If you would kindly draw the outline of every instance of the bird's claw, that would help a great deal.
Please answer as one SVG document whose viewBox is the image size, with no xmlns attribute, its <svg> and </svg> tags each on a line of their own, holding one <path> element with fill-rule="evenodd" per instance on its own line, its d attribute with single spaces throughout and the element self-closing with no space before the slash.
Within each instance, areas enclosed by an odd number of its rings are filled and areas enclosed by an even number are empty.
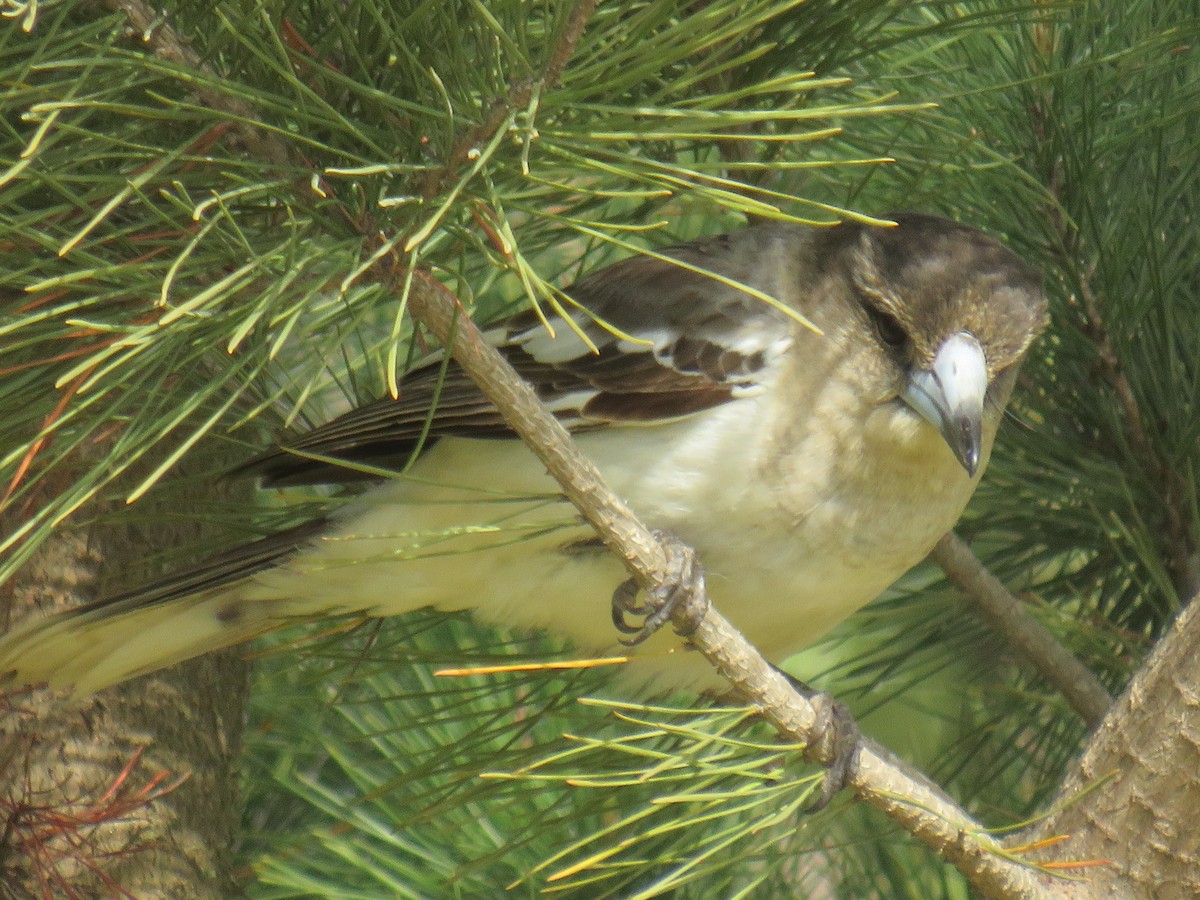
<svg viewBox="0 0 1200 900">
<path fill-rule="evenodd" d="M 825 761 L 825 772 L 820 794 L 807 810 L 808 814 L 814 814 L 825 808 L 836 794 L 849 785 L 857 769 L 861 733 L 855 720 L 846 706 L 827 693 L 820 692 L 810 697 L 817 711 L 817 719 L 813 727 L 818 739 L 821 758 Z"/>
<path fill-rule="evenodd" d="M 857 770 L 861 733 L 856 721 L 846 706 L 827 692 L 818 690 L 781 670 L 777 670 L 788 680 L 795 690 L 809 700 L 817 714 L 811 730 L 816 737 L 815 745 L 825 770 L 820 794 L 805 812 L 811 816 L 825 808 L 836 794 L 849 785 Z"/>
<path fill-rule="evenodd" d="M 632 578 L 621 584 L 612 595 L 612 621 L 617 630 L 630 637 L 620 639 L 625 646 L 635 646 L 643 642 L 662 627 L 682 607 L 686 612 L 685 622 L 676 625 L 676 632 L 685 637 L 693 633 L 699 625 L 708 609 L 708 601 L 704 586 L 703 570 L 694 551 L 669 532 L 656 531 L 655 535 L 667 555 L 667 573 L 662 583 L 647 592 L 644 602 L 638 602 L 639 586 Z M 637 624 L 628 621 L 628 616 L 645 617 Z"/>
</svg>

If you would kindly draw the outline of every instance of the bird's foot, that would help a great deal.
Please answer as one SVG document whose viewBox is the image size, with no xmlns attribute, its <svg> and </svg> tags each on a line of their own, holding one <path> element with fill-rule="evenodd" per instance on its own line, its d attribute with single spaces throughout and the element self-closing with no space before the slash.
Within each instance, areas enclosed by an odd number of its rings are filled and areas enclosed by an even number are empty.
<svg viewBox="0 0 1200 900">
<path fill-rule="evenodd" d="M 667 573 L 661 584 L 647 592 L 644 602 L 638 603 L 639 585 L 632 578 L 621 584 L 612 596 L 612 620 L 615 627 L 628 637 L 620 639 L 627 646 L 635 646 L 643 642 L 662 627 L 680 608 L 685 611 L 684 621 L 676 624 L 676 633 L 685 637 L 695 632 L 707 611 L 709 604 L 705 590 L 703 570 L 694 550 L 668 531 L 654 531 L 667 556 Z M 628 616 L 644 617 L 640 624 L 628 622 Z"/>
<path fill-rule="evenodd" d="M 820 795 L 805 812 L 814 814 L 825 808 L 836 794 L 849 785 L 857 769 L 861 733 L 857 723 L 846 706 L 827 692 L 818 690 L 778 669 L 796 690 L 812 703 L 817 715 L 812 731 L 816 739 L 814 743 L 818 757 L 826 769 Z"/>
</svg>

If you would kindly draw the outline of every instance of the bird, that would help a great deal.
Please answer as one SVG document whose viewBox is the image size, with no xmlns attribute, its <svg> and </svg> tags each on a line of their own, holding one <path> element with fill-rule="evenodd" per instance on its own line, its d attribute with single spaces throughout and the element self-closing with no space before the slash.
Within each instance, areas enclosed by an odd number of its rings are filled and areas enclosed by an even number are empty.
<svg viewBox="0 0 1200 900">
<path fill-rule="evenodd" d="M 695 548 L 711 600 L 768 659 L 777 662 L 821 637 L 923 559 L 963 512 L 986 467 L 1021 364 L 1048 321 L 1040 273 L 996 238 L 977 228 L 929 214 L 902 211 L 881 224 L 850 220 L 827 226 L 764 222 L 619 261 L 585 276 L 568 289 L 567 321 L 545 322 L 527 309 L 483 332 L 561 421 L 611 486 L 647 524 Z M 262 634 L 299 618 L 356 612 L 385 616 L 423 608 L 470 610 L 483 622 L 561 633 L 584 654 L 626 653 L 631 677 L 667 689 L 712 687 L 717 676 L 680 636 L 664 628 L 631 650 L 621 647 L 610 603 L 627 574 L 465 372 L 436 352 L 405 374 L 398 394 L 364 404 L 245 462 L 237 472 L 259 478 L 262 489 L 332 484 L 351 498 L 320 518 L 224 552 L 178 575 L 19 626 L 0 640 L 0 683 L 51 685 L 84 694 Z"/>
</svg>

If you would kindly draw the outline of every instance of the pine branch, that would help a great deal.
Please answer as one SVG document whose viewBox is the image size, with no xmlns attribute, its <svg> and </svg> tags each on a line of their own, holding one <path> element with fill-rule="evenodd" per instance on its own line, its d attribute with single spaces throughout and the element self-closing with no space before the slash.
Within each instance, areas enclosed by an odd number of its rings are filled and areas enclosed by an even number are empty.
<svg viewBox="0 0 1200 900">
<path fill-rule="evenodd" d="M 939 541 L 931 555 L 996 633 L 1008 641 L 1029 664 L 1064 696 L 1089 727 L 1096 727 L 1111 707 L 1112 699 L 1094 675 L 1084 666 L 1035 619 L 1025 611 L 1020 603 L 979 560 L 953 531 Z"/>
<path fill-rule="evenodd" d="M 125 15 L 131 32 L 140 37 L 156 56 L 168 62 L 212 76 L 214 73 L 162 15 L 142 0 L 99 0 L 100 4 Z M 200 81 L 195 89 L 202 103 L 229 116 L 231 124 L 231 138 L 251 155 L 267 162 L 276 170 L 284 170 L 294 164 L 286 147 L 275 135 L 255 125 L 257 116 L 250 104 L 244 100 L 208 86 Z"/>
<path fill-rule="evenodd" d="M 576 448 L 566 430 L 461 311 L 458 302 L 435 280 L 422 277 L 414 282 L 408 298 L 410 311 L 435 334 L 562 486 L 567 496 L 619 557 L 644 591 L 671 586 L 669 558 L 657 539 L 604 484 L 599 473 Z M 874 743 L 863 738 L 849 783 L 858 796 L 880 809 L 959 868 L 973 885 L 990 897 L 1054 897 L 1027 865 L 1008 859 L 984 829 L 935 786 Z M 812 702 L 802 696 L 711 606 L 697 623 L 692 607 L 681 607 L 671 621 L 706 658 L 784 737 L 806 746 L 806 756 L 825 765 L 832 761 L 821 750 L 829 739 L 817 726 L 825 718 Z"/>
<path fill-rule="evenodd" d="M 1157 483 L 1161 495 L 1167 532 L 1166 537 L 1169 571 L 1179 600 L 1200 593 L 1200 548 L 1196 546 L 1197 536 L 1192 534 L 1186 525 L 1189 508 L 1189 490 L 1185 480 L 1178 471 L 1164 460 L 1149 439 L 1141 407 L 1115 348 L 1091 282 L 1091 270 L 1081 273 L 1079 286 L 1086 316 L 1088 335 L 1095 344 L 1100 373 L 1116 396 L 1122 412 L 1124 426 L 1131 450 L 1144 469 Z"/>
<path fill-rule="evenodd" d="M 354 290 L 364 290 L 368 297 L 400 298 L 416 313 L 430 318 L 439 307 L 457 317 L 455 329 L 466 335 L 471 327 L 468 312 L 476 314 L 472 289 L 499 298 L 498 302 L 512 302 L 516 297 L 495 292 L 490 279 L 494 272 L 478 278 L 455 269 L 454 256 L 493 264 L 520 273 L 527 297 L 555 301 L 549 282 L 543 282 L 521 253 L 563 243 L 563 237 L 582 238 L 561 256 L 563 271 L 578 264 L 580 243 L 586 251 L 606 241 L 610 245 L 619 245 L 611 236 L 636 218 L 637 223 L 650 221 L 660 210 L 676 213 L 680 207 L 661 205 L 659 198 L 677 190 L 703 196 L 723 209 L 788 218 L 786 202 L 790 202 L 781 183 L 792 177 L 787 166 L 796 166 L 796 172 L 810 163 L 786 163 L 773 170 L 782 176 L 769 183 L 780 192 L 753 190 L 749 200 L 730 199 L 741 190 L 735 181 L 706 177 L 705 173 L 747 164 L 748 142 L 742 139 L 749 128 L 760 129 L 773 148 L 798 138 L 784 130 L 803 120 L 793 104 L 803 102 L 803 79 L 784 67 L 788 98 L 781 98 L 774 108 L 765 103 L 741 119 L 735 112 L 715 125 L 701 114 L 686 119 L 695 109 L 707 115 L 714 106 L 737 110 L 741 96 L 736 89 L 713 99 L 720 86 L 711 76 L 743 54 L 742 48 L 722 46 L 723 36 L 714 35 L 709 43 L 690 43 L 683 66 L 692 76 L 643 71 L 622 84 L 632 86 L 629 103 L 606 106 L 607 97 L 581 92 L 592 104 L 586 110 L 573 108 L 569 102 L 549 114 L 534 128 L 534 114 L 551 108 L 545 102 L 548 86 L 563 81 L 565 93 L 580 90 L 580 83 L 611 71 L 615 79 L 623 78 L 645 53 L 640 42 L 633 48 L 589 46 L 586 24 L 599 30 L 612 22 L 602 7 L 593 17 L 592 2 L 578 2 L 571 13 L 559 15 L 553 30 L 544 33 L 551 47 L 542 57 L 541 73 L 527 77 L 525 46 L 516 47 L 511 58 L 464 78 L 445 91 L 446 113 L 437 105 L 441 98 L 434 92 L 414 101 L 396 91 L 379 64 L 385 57 L 364 55 L 378 69 L 353 71 L 345 64 L 359 46 L 334 31 L 328 41 L 311 36 L 321 51 L 304 45 L 303 29 L 295 32 L 288 20 L 278 23 L 280 46 L 272 45 L 276 23 L 268 23 L 261 35 L 225 42 L 227 35 L 218 35 L 212 53 L 202 56 L 193 50 L 184 27 L 176 34 L 149 6 L 136 0 L 87 0 L 93 6 L 123 10 L 130 20 L 129 32 L 163 63 L 128 64 L 139 55 L 126 50 L 108 59 L 96 47 L 105 46 L 103 39 L 72 52 L 70 66 L 42 65 L 50 54 L 39 56 L 38 65 L 29 67 L 38 75 L 31 79 L 28 154 L 19 156 L 15 149 L 7 174 L 19 185 L 21 172 L 38 175 L 24 185 L 39 195 L 29 203 L 33 209 L 51 208 L 51 215 L 41 218 L 48 227 L 31 234 L 25 228 L 13 246 L 52 259 L 65 237 L 74 234 L 90 239 L 71 245 L 71 258 L 58 269 L 40 263 L 27 274 L 19 269 L 6 283 L 18 292 L 23 289 L 41 291 L 22 307 L 22 315 L 33 316 L 36 304 L 46 304 L 47 316 L 81 320 L 77 333 L 54 333 L 49 328 L 33 333 L 27 354 L 36 358 L 15 360 L 12 370 L 28 366 L 32 376 L 43 377 L 36 367 L 60 360 L 66 364 L 55 371 L 62 372 L 82 357 L 90 367 L 70 372 L 59 405 L 44 402 L 16 419 L 41 429 L 37 441 L 24 448 L 29 465 L 21 464 L 13 485 L 30 474 L 69 471 L 66 466 L 54 469 L 72 448 L 62 445 L 94 436 L 99 421 L 107 433 L 130 438 L 124 447 L 140 453 L 153 436 L 149 429 L 136 430 L 140 421 L 127 407 L 117 407 L 121 415 L 104 417 L 104 402 L 98 402 L 95 385 L 102 387 L 108 359 L 101 352 L 109 341 L 113 347 L 128 338 L 148 346 L 154 340 L 161 341 L 156 349 L 212 348 L 227 340 L 229 351 L 250 333 L 262 343 L 239 359 L 267 357 L 266 345 L 272 343 L 271 354 L 280 346 L 277 335 L 293 329 L 295 335 L 314 336 L 317 330 L 310 323 L 317 320 L 325 328 L 340 329 L 347 314 L 380 331 L 378 317 L 395 315 L 391 339 L 379 341 L 395 349 L 407 341 L 409 326 L 395 306 L 380 305 L 366 313 L 365 306 L 356 302 L 360 294 L 349 296 L 344 282 L 339 293 L 338 284 L 348 270 L 361 261 L 363 250 L 380 256 L 353 275 L 361 278 Z M 1134 346 L 1127 346 L 1121 332 L 1123 307 L 1111 305 L 1125 297 L 1115 286 L 1087 280 L 1086 291 L 1079 292 L 1084 307 L 1092 303 L 1100 311 L 1092 317 L 1086 308 L 1079 311 L 1089 322 L 1079 327 L 1079 334 L 1088 340 L 1078 340 L 1073 346 L 1056 345 L 1052 362 L 1045 366 L 1046 384 L 1058 379 L 1095 380 L 1100 386 L 1096 396 L 1117 399 L 1111 416 L 1097 416 L 1095 425 L 1072 431 L 1064 415 L 1053 421 L 1068 452 L 1055 455 L 1062 448 L 1020 455 L 1022 434 L 1004 446 L 993 463 L 992 477 L 1003 476 L 1005 463 L 1032 477 L 1009 503 L 1007 533 L 1017 532 L 1013 523 L 1027 523 L 1030 496 L 1045 502 L 1045 509 L 1066 509 L 1075 526 L 1074 541 L 1057 537 L 1052 516 L 1033 522 L 1031 528 L 1041 528 L 1047 538 L 1039 543 L 1037 538 L 1006 551 L 1022 565 L 1040 565 L 1057 583 L 1060 601 L 1086 614 L 1078 617 L 1081 622 L 1101 620 L 1111 610 L 1106 604 L 1113 598 L 1143 610 L 1160 605 L 1159 597 L 1171 595 L 1169 579 L 1179 597 L 1188 596 L 1184 589 L 1194 582 L 1195 543 L 1187 532 L 1195 529 L 1188 496 L 1191 460 L 1186 445 L 1177 436 L 1175 450 L 1159 431 L 1164 409 L 1152 383 L 1142 378 Z M 295 251 L 306 260 L 319 258 L 326 262 L 304 277 L 311 279 L 310 293 L 298 292 L 287 304 L 272 305 L 267 295 L 246 297 L 240 287 L 219 291 L 214 281 L 238 267 L 246 256 L 264 255 L 265 244 L 255 240 L 265 221 L 268 233 L 299 209 L 305 222 L 295 245 L 272 245 L 286 277 Z M 141 154 L 152 164 L 173 150 L 148 128 L 136 132 L 129 124 L 150 111 L 153 104 L 138 110 L 143 82 L 157 98 L 167 72 L 168 79 L 177 75 L 176 93 L 166 90 L 167 103 L 154 107 L 156 117 L 141 121 L 161 122 L 169 128 L 173 120 L 206 130 L 179 143 L 185 161 L 180 182 L 169 181 L 178 173 L 167 168 L 163 179 L 149 181 L 148 197 L 167 198 L 157 209 L 151 204 L 132 211 L 129 204 L 104 222 L 105 227 L 89 231 L 92 222 L 101 221 L 111 195 L 104 192 L 126 189 L 126 176 L 133 171 L 134 188 L 141 188 Z M 958 197 L 950 165 L 934 180 L 934 188 L 925 187 L 923 194 L 902 192 L 902 202 L 948 206 L 948 211 L 979 217 L 983 208 L 991 218 L 990 227 L 1009 230 L 1009 237 L 1025 252 L 1042 253 L 1036 248 L 1037 237 L 1022 233 L 1022 229 L 1038 216 L 1030 211 L 1043 201 L 1013 200 L 1009 192 L 989 206 L 987 201 L 970 200 L 966 190 Z M 759 692 L 761 703 L 773 710 L 771 722 L 806 733 L 818 758 L 823 744 L 818 735 L 802 731 L 820 719 L 819 711 L 803 705 L 793 708 L 792 697 L 777 698 L 769 674 L 764 682 L 754 663 L 745 658 L 734 637 L 707 634 L 707 619 L 697 627 L 696 643 L 711 643 L 712 656 L 737 678 L 744 678 L 750 692 Z M 599 505 L 598 512 L 613 532 L 608 537 L 619 545 L 628 540 L 625 550 L 631 554 L 643 586 L 658 585 L 669 567 L 664 549 L 640 526 L 627 530 L 626 510 Z M 97 63 L 109 66 L 105 71 L 129 74 L 134 90 L 84 96 L 82 107 L 99 111 L 96 119 L 66 121 L 66 115 L 56 127 L 52 118 L 36 117 L 59 115 L 45 110 L 33 112 L 35 101 L 65 104 L 60 108 L 77 108 L 71 104 L 78 99 L 68 79 L 78 72 L 81 82 L 86 79 L 87 66 Z M 1039 733 L 1039 725 L 1025 718 L 1008 732 L 1021 738 L 1012 741 L 1006 765 L 1043 764 L 1047 769 L 1066 756 L 1062 741 L 1047 753 L 1042 742 L 1045 732 L 1067 722 L 1066 733 L 1075 725 L 1070 716 L 1059 716 Z M 956 818 L 960 811 L 945 806 L 935 789 L 926 800 L 965 830 L 957 830 L 943 822 L 939 832 L 935 823 L 916 821 L 911 827 L 925 830 L 931 846 L 950 846 L 952 851 L 970 856 L 976 849 L 962 850 L 957 844 L 986 844 L 970 820 Z M 1146 495 L 1130 505 L 1145 511 L 1147 525 L 1137 523 L 1129 529 L 1135 539 L 1113 537 L 1112 495 L 1127 487 L 1139 488 Z M 103 173 L 64 166 L 61 145 L 79 135 L 104 137 L 108 128 L 115 129 L 112 144 L 97 141 L 95 155 Z M 977 140 L 975 125 L 968 127 L 966 117 L 939 132 L 919 134 L 920 125 L 913 126 L 920 137 L 905 148 L 924 167 L 926 161 L 920 136 L 929 147 L 960 140 L 966 144 Z M 1139 79 L 1138 67 L 1155 58 L 1153 47 L 1135 54 L 1084 62 L 1096 71 L 1111 65 L 1121 80 Z M 200 214 L 220 210 L 230 224 L 226 233 L 222 224 L 210 233 L 235 248 L 226 256 L 207 245 L 204 265 L 189 256 L 193 246 L 199 247 L 209 228 Z M 84 504 L 86 490 L 109 489 L 118 466 L 111 465 L 76 493 L 70 502 L 52 510 L 42 521 L 57 523 Z M 239 423 L 277 404 L 278 398 L 297 394 L 306 399 L 315 381 L 293 388 L 283 386 L 296 360 L 286 360 L 280 375 L 281 385 L 273 395 L 251 397 L 254 407 Z M 863 752 L 866 765 L 854 785 L 873 802 L 882 803 L 878 796 L 888 775 L 875 765 L 873 754 L 885 752 L 869 746 Z M 204 396 L 222 400 L 236 392 L 249 389 L 251 376 L 261 377 L 262 370 L 248 365 L 226 383 L 214 377 L 212 385 L 198 388 L 210 392 Z M 247 60 L 254 78 L 267 71 L 268 80 L 250 81 L 223 92 L 221 65 L 230 58 Z M 543 167 L 533 178 L 515 177 L 517 152 L 512 147 L 537 148 Z M 1056 138 L 1051 96 L 1042 109 L 1019 110 L 1014 121 L 1043 114 L 1047 132 L 1036 146 L 1052 145 Z M 978 68 L 988 70 L 977 84 L 994 77 L 1007 53 L 991 53 L 994 35 L 982 34 L 985 53 Z M 944 83 L 936 87 L 969 93 L 973 88 L 968 77 L 960 80 L 961 68 L 951 64 L 936 74 Z M 710 86 L 701 103 L 691 106 L 687 91 L 673 88 L 675 78 L 696 78 Z M 856 154 L 863 159 L 904 156 L 894 151 L 895 130 L 889 127 L 881 145 Z M 616 186 L 624 205 L 616 217 L 609 201 L 563 201 L 593 191 L 596 198 Z M 221 320 L 219 305 L 235 299 L 242 308 L 255 305 L 252 316 Z M 900 59 L 899 84 L 911 73 L 902 69 L 927 51 L 903 48 L 883 62 Z M 1058 51 L 1052 27 L 1038 24 L 1034 35 L 1046 55 Z M 1093 687 L 1082 688 L 1085 716 L 1092 719 L 1100 713 L 1101 696 Z M 117 382 L 127 396 L 143 392 L 146 396 L 159 384 L 134 378 Z M 228 198 L 246 196 L 238 192 L 267 185 L 268 188 L 246 207 L 220 207 Z M 1008 165 L 1012 159 L 1038 154 L 1026 148 L 997 152 L 986 166 Z M 425 231 L 417 259 L 384 246 L 403 247 L 406 240 L 422 229 Z M 211 307 L 184 307 L 174 298 L 190 295 L 221 296 Z M 1134 474 L 1128 480 L 1112 479 L 1114 490 L 1107 498 L 1102 491 L 1100 479 L 1120 467 Z M 1097 654 L 1094 663 L 1098 671 L 1103 664 L 1118 672 L 1129 654 Z M 1169 563 L 1170 578 L 1162 578 L 1163 591 L 1145 589 L 1157 574 L 1158 555 Z M 1078 173 L 1053 173 L 1047 183 L 1053 190 L 1079 182 Z M 194 315 L 190 325 L 208 323 L 191 331 L 162 327 L 151 336 L 153 327 Z M 234 147 L 238 152 L 223 160 L 218 153 L 206 160 L 199 159 L 218 141 Z M 1078 207 L 1058 219 L 1058 230 L 1050 229 L 1061 246 L 1069 246 L 1066 223 Z M 578 499 L 585 506 L 593 500 L 595 487 L 586 478 L 578 486 Z M 995 129 L 990 138 L 1004 126 L 990 112 L 975 123 L 984 131 Z M 1122 635 L 1129 635 L 1126 648 L 1145 640 L 1146 633 L 1137 622 Z M 472 167 L 472 150 L 482 149 L 485 154 L 498 147 L 495 166 L 485 157 L 478 167 Z M 823 211 L 839 204 L 845 196 L 843 183 L 822 198 L 829 201 Z M 40 160 L 34 150 L 47 133 L 56 144 L 56 153 L 43 152 Z M 911 19 L 924 28 L 936 13 L 920 6 Z M 773 42 L 769 51 L 756 44 L 744 51 L 748 64 L 759 60 L 751 54 L 779 52 Z M 446 282 L 446 273 L 459 272 L 459 284 L 452 294 L 430 274 Z M 953 42 L 942 43 L 938 30 L 931 28 L 931 57 Z M 280 271 L 266 268 L 251 274 L 263 283 L 275 281 Z M 1026 73 L 1018 73 L 1006 87 L 1010 94 L 1027 85 Z M 936 89 L 922 94 L 931 82 L 913 80 L 907 86 L 918 86 L 909 96 L 935 95 Z M 808 39 L 802 28 L 787 35 L 782 50 L 795 50 L 797 35 Z M 1082 442 L 1101 441 L 1098 454 L 1076 453 Z M 1078 682 L 1067 665 L 1046 677 Z M 313 108 L 293 110 L 288 106 L 291 96 L 312 101 Z M 506 211 L 522 222 L 518 249 Z M 1081 358 L 1094 368 L 1082 377 L 1069 367 Z M 860 37 L 853 26 L 829 40 L 853 41 Z M 188 430 L 187 440 L 198 440 L 209 425 L 191 429 L 191 423 L 178 431 Z M 126 304 L 121 315 L 107 315 L 100 303 Z M 37 205 L 47 193 L 72 198 L 54 204 Z M 24 83 L 20 59 L 12 64 L 13 84 Z M 161 285 L 162 310 L 151 308 L 145 299 L 154 297 Z M 1024 32 L 1012 38 L 1013 54 L 1020 57 Z M 998 533 L 1006 533 L 1004 509 L 993 521 Z M 754 15 L 775 15 L 786 3 L 765 12 L 766 4 L 756 7 Z M 562 456 L 567 475 L 579 478 L 568 455 Z M 1117 446 L 1126 457 L 1105 460 L 1104 453 Z M 134 268 L 141 260 L 157 258 L 161 265 Z M 1027 789 L 1033 777 L 1024 771 L 1016 780 Z M 331 263 L 330 245 L 336 244 L 344 254 Z M 835 108 L 823 124 L 837 124 L 841 114 Z M 1100 180 L 1105 168 L 1080 168 Z M 434 216 L 426 216 L 422 202 L 438 205 Z M 984 891 L 987 884 L 1002 884 L 1003 872 L 997 872 L 994 882 L 978 881 Z M 401 65 L 408 65 L 402 54 L 409 51 L 403 40 L 395 48 L 400 51 Z M 171 119 L 183 107 L 200 114 Z M 1131 561 L 1128 570 L 1120 565 L 1136 552 L 1145 558 Z M 582 60 L 572 59 L 577 47 L 590 51 Z M 983 165 L 970 176 L 986 183 Z M 368 122 L 385 122 L 387 127 L 371 132 Z M 520 75 L 506 80 L 512 60 Z M 979 699 L 968 691 L 963 706 L 969 706 Z M 637 204 L 636 217 L 624 218 L 631 205 Z M 554 435 L 542 434 L 556 454 Z M 30 503 L 31 494 L 15 495 L 14 500 Z M 1178 457 L 1184 464 L 1172 471 L 1168 464 Z M 1063 279 L 1078 289 L 1078 281 L 1069 273 Z M 49 464 L 46 450 L 59 437 Z M 196 166 L 203 168 L 198 178 L 186 175 Z M 1093 396 L 1080 389 L 1081 406 Z M 265 36 L 266 51 L 252 42 Z M 968 869 L 980 860 L 972 857 L 963 862 Z M 235 78 L 243 70 L 232 66 L 228 75 Z M 1071 272 L 1071 260 L 1063 259 L 1063 271 Z M 296 325 L 300 316 L 314 313 L 304 324 Z M 495 372 L 487 376 L 497 384 L 504 383 Z M 197 404 L 191 410 L 201 410 L 203 419 L 210 411 Z M 780 91 L 779 80 L 763 92 Z M 617 65 L 609 54 L 625 53 Z M 67 298 L 59 306 L 52 290 Z M 380 85 L 393 88 L 385 100 Z M 174 293 L 168 303 L 167 288 L 174 282 Z M 534 415 L 540 413 L 535 404 L 524 412 Z M 3 539 L 15 543 L 20 535 L 12 534 Z M 137 156 L 125 153 L 126 148 L 137 147 Z M 879 190 L 871 195 L 881 209 Z M 1157 504 L 1164 497 L 1168 507 L 1165 512 Z M 463 126 L 464 116 L 479 124 Z M 197 47 L 207 34 L 195 34 Z M 115 115 L 104 118 L 108 103 Z M 497 35 L 497 46 L 503 45 L 505 35 Z M 861 11 L 868 3 L 850 4 Z M 593 122 L 601 122 L 603 130 L 592 128 Z M 1161 115 L 1187 115 L 1187 110 Z M 1178 428 L 1178 435 L 1187 436 L 1186 428 Z M 326 60 L 327 54 L 336 58 L 336 64 Z M 135 371 L 156 373 L 151 367 Z M 714 4 L 702 4 L 705 9 L 716 9 Z M 1054 671 L 1056 663 L 1042 662 Z M 187 360 L 201 360 L 199 352 Z M 380 384 L 386 381 L 379 366 Z M 1050 487 L 1041 497 L 1038 488 Z M 536 268 L 545 271 L 542 258 Z M 289 281 L 280 290 L 290 292 Z M 867 48 L 859 58 L 868 60 Z M 683 115 L 683 120 L 662 114 Z M 340 178 L 353 178 L 353 182 L 340 182 Z M 470 228 L 472 215 L 478 228 Z M 94 389 L 90 394 L 85 388 L 85 382 Z M 1122 69 L 1128 60 L 1136 65 Z M 46 73 L 68 72 L 60 77 Z M 1165 241 L 1173 240 L 1168 228 Z M 1150 477 L 1140 478 L 1135 469 Z M 867 73 L 874 80 L 880 73 Z M 355 119 L 355 113 L 370 113 Z"/>
<path fill-rule="evenodd" d="M 643 591 L 671 586 L 672 568 L 668 553 L 656 538 L 604 484 L 597 470 L 576 449 L 568 433 L 462 312 L 461 304 L 437 280 L 418 270 L 410 281 L 386 245 L 377 248 L 371 258 L 391 258 L 391 288 L 407 301 L 410 312 L 450 349 L 451 353 L 562 485 L 567 496 L 624 563 Z M 984 829 L 928 781 L 905 768 L 880 747 L 863 740 L 850 782 L 856 793 L 878 807 L 955 864 L 973 884 L 990 895 L 1033 897 L 1048 896 L 1030 869 L 1006 858 Z M 707 600 L 698 595 L 696 604 L 680 604 L 671 620 L 707 658 L 784 735 L 808 747 L 808 755 L 828 764 L 826 735 L 819 733 L 820 711 L 798 693 L 713 609 L 707 608 Z M 528 101 L 531 85 L 517 85 L 505 100 L 495 102 L 483 124 L 459 136 L 445 165 L 426 180 L 426 197 L 435 195 L 468 162 L 468 149 L 491 141 L 519 100 Z M 592 4 L 583 0 L 576 7 L 544 74 L 547 80 L 556 79 L 581 31 Z M 178 37 L 162 29 L 164 52 L 175 53 Z M 124 0 L 138 17 L 146 15 L 147 7 L 132 0 Z M 378 232 L 372 227 L 362 237 L 372 243 Z M 279 151 L 272 148 L 264 161 L 273 162 Z M 158 51 L 153 30 L 145 32 Z M 246 123 L 255 121 L 240 111 Z"/>
<path fill-rule="evenodd" d="M 1084 314 L 1083 333 L 1092 343 L 1098 372 L 1115 397 L 1121 414 L 1119 421 L 1132 455 L 1153 484 L 1161 500 L 1166 529 L 1165 542 L 1166 565 L 1179 602 L 1200 592 L 1200 538 L 1188 525 L 1192 507 L 1192 494 L 1182 473 L 1172 466 L 1150 439 L 1143 410 L 1115 345 L 1100 301 L 1093 284 L 1096 262 L 1085 262 L 1091 251 L 1064 209 L 1064 160 L 1057 156 L 1049 161 L 1039 173 L 1051 202 L 1043 211 L 1061 254 L 1065 270 L 1074 271 Z M 1031 65 L 1038 68 L 1054 66 L 1061 36 L 1059 27 L 1046 20 L 1033 28 Z M 1048 83 L 1039 90 L 1038 99 L 1029 110 L 1033 133 L 1049 142 L 1057 127 L 1050 112 L 1054 107 L 1054 87 Z"/>
<path fill-rule="evenodd" d="M 494 99 L 482 123 L 463 132 L 456 141 L 444 166 L 430 171 L 424 181 L 422 193 L 427 202 L 440 193 L 451 176 L 466 164 L 470 151 L 490 142 L 511 113 L 525 109 L 533 97 L 535 84 L 527 77 L 513 84 L 506 97 Z M 595 8 L 596 0 L 577 0 L 573 7 L 548 59 L 546 67 L 536 86 L 540 89 L 554 85 L 559 79 Z"/>
</svg>

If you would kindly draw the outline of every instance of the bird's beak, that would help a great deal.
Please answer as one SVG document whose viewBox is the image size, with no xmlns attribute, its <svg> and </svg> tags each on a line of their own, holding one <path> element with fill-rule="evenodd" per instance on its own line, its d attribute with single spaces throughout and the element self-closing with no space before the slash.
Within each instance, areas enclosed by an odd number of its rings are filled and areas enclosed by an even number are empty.
<svg viewBox="0 0 1200 900">
<path fill-rule="evenodd" d="M 938 349 L 930 368 L 913 371 L 901 396 L 909 406 L 936 427 L 969 476 L 973 477 L 978 469 L 981 451 L 983 407 L 988 384 L 985 356 L 979 343 L 970 333 L 960 332 L 946 339 Z"/>
</svg>

